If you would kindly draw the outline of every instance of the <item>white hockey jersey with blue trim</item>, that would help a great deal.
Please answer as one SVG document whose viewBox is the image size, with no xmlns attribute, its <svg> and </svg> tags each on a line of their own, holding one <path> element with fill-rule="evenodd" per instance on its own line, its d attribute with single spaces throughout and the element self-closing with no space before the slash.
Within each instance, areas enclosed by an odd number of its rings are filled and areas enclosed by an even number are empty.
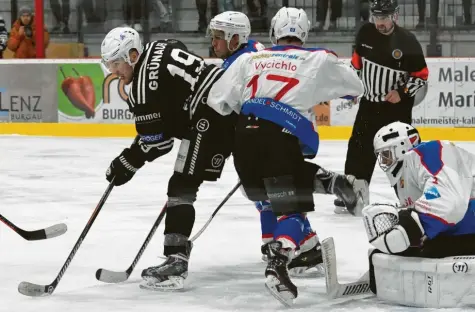
<svg viewBox="0 0 475 312">
<path fill-rule="evenodd" d="M 475 155 L 447 141 L 430 141 L 419 145 L 404 156 L 404 164 L 401 169 L 402 175 L 397 185 L 397 192 L 401 205 L 409 208 L 413 208 L 417 211 L 426 235 L 431 239 L 440 234 L 449 235 L 475 234 L 475 185 L 474 181 L 475 171 Z"/>
<path fill-rule="evenodd" d="M 316 104 L 347 96 L 351 98 L 361 95 L 364 91 L 363 85 L 356 73 L 351 67 L 341 61 L 332 51 L 318 48 L 307 48 L 290 45 L 286 46 L 277 46 L 259 51 L 242 55 L 230 66 L 222 77 L 211 89 L 208 99 L 208 105 L 224 116 L 234 111 L 239 113 L 243 104 L 251 98 L 272 98 L 279 102 L 287 104 L 298 111 L 304 116 L 313 122 L 312 117 L 312 109 Z"/>
</svg>

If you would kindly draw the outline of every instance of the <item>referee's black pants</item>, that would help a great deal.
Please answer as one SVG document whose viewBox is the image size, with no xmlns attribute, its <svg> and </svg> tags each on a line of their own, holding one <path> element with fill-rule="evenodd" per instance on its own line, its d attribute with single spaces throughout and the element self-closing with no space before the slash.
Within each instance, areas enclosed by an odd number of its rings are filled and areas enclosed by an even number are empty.
<svg viewBox="0 0 475 312">
<path fill-rule="evenodd" d="M 412 110 L 414 99 L 410 98 L 395 104 L 387 102 L 371 102 L 363 98 L 360 101 L 358 110 L 353 127 L 352 134 L 349 141 L 345 165 L 345 174 L 349 174 L 353 175 L 358 179 L 365 179 L 369 184 L 371 180 L 377 159 L 374 153 L 373 140 L 375 135 L 380 128 L 395 121 L 399 121 L 410 124 L 412 123 Z"/>
</svg>

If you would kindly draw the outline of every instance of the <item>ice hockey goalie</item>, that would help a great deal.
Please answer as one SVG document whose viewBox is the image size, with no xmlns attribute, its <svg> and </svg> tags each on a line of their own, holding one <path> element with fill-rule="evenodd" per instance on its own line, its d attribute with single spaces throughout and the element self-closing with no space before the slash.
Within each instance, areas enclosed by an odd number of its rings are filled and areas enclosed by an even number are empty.
<svg viewBox="0 0 475 312">
<path fill-rule="evenodd" d="M 380 299 L 402 305 L 409 306 L 440 308 L 456 307 L 475 304 L 475 155 L 447 141 L 432 141 L 421 143 L 418 131 L 410 125 L 399 122 L 395 122 L 381 128 L 374 138 L 374 147 L 380 167 L 385 171 L 390 183 L 395 189 L 403 210 L 387 204 L 373 204 L 363 209 L 363 219 L 369 241 L 375 249 L 370 253 L 370 279 L 371 289 Z"/>
</svg>

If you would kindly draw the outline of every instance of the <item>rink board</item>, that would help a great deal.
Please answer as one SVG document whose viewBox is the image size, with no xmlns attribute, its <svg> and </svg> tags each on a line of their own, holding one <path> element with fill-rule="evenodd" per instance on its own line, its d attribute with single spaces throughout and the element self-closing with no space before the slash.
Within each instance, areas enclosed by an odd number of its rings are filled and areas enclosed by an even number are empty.
<svg viewBox="0 0 475 312">
<path fill-rule="evenodd" d="M 66 136 L 71 137 L 135 137 L 134 118 L 127 105 L 129 87 L 107 71 L 99 60 L 46 60 L 4 60 L 0 62 L 1 71 L 9 75 L 0 75 L 0 135 Z M 475 141 L 475 58 L 427 58 L 429 72 L 428 87 L 418 92 L 412 114 L 412 124 L 421 132 L 423 140 L 441 139 L 457 141 Z M 348 140 L 359 106 L 352 101 L 341 99 L 335 99 L 324 103 L 315 103 L 314 109 L 315 119 L 321 140 Z M 221 60 L 207 58 L 206 62 L 219 65 Z M 80 87 L 81 93 L 72 88 L 73 83 Z M 37 74 L 40 70 L 43 74 L 39 80 Z M 342 58 L 344 62 L 349 63 L 350 59 Z"/>
<path fill-rule="evenodd" d="M 135 126 L 132 124 L 88 124 L 28 123 L 0 123 L 0 134 L 5 135 L 23 135 L 46 136 L 79 137 L 133 137 L 136 135 Z M 418 128 L 423 140 L 475 141 L 475 128 L 425 128 Z M 348 140 L 351 134 L 352 127 L 346 126 L 319 126 L 318 130 L 321 140 Z"/>
</svg>

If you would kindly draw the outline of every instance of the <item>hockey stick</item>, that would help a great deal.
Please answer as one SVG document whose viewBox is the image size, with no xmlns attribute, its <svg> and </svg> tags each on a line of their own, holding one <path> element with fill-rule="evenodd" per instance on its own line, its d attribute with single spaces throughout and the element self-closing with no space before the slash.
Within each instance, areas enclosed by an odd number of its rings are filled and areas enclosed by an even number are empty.
<svg viewBox="0 0 475 312">
<path fill-rule="evenodd" d="M 7 219 L 4 216 L 0 215 L 0 221 L 1 221 L 18 234 L 25 239 L 29 241 L 42 240 L 51 238 L 62 235 L 67 231 L 67 227 L 65 223 L 56 224 L 52 226 L 42 229 L 31 231 L 27 231 L 22 229 L 18 227 Z"/>
<path fill-rule="evenodd" d="M 47 285 L 40 285 L 27 282 L 21 282 L 18 287 L 18 291 L 22 294 L 28 296 L 34 296 L 34 297 L 51 295 L 55 290 L 78 250 L 106 201 L 112 190 L 114 186 L 114 180 L 113 178 L 103 195 L 87 223 L 83 231 L 80 235 L 77 241 L 56 278 L 51 284 Z"/>
<path fill-rule="evenodd" d="M 224 205 L 235 192 L 241 185 L 241 182 L 238 182 L 235 186 L 228 194 L 218 206 L 214 211 L 209 219 L 205 224 L 191 239 L 192 242 L 194 242 L 205 230 L 211 222 L 214 217 L 218 212 Z"/>
<path fill-rule="evenodd" d="M 126 271 L 119 271 L 121 272 L 106 270 L 108 269 L 98 269 L 96 272 L 96 279 L 103 282 L 110 283 L 118 283 L 126 281 L 128 279 L 142 255 L 157 229 L 166 213 L 166 205 L 165 205 L 151 229 L 138 253 L 135 257 L 132 263 Z M 191 239 L 192 242 L 196 240 L 204 231 L 214 217 L 220 209 L 228 200 L 234 193 L 239 187 L 242 184 L 239 182 L 230 192 L 226 197 L 215 210 L 210 218 L 200 231 Z"/>
<path fill-rule="evenodd" d="M 165 204 L 146 238 L 139 251 L 135 257 L 132 263 L 126 271 L 116 272 L 118 271 L 112 271 L 105 269 L 100 268 L 96 272 L 96 279 L 103 282 L 108 283 L 118 283 L 126 281 L 130 276 L 152 238 L 165 215 L 166 211 L 166 204 Z"/>
<path fill-rule="evenodd" d="M 325 269 L 326 289 L 327 296 L 332 299 L 371 293 L 369 281 L 369 272 L 365 273 L 358 281 L 350 283 L 340 284 L 338 281 L 336 259 L 336 252 L 333 238 L 330 237 L 323 240 L 322 245 L 322 251 L 323 261 Z"/>
</svg>

